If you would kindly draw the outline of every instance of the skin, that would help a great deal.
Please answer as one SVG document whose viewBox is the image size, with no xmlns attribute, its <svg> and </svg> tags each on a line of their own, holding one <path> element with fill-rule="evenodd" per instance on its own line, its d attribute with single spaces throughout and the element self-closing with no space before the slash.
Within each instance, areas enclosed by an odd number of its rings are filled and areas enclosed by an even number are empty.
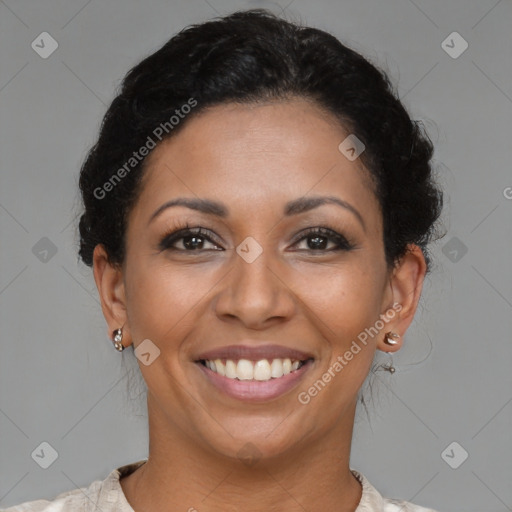
<svg viewBox="0 0 512 512">
<path fill-rule="evenodd" d="M 193 507 L 200 512 L 222 511 L 324 510 L 355 511 L 361 497 L 361 486 L 349 470 L 350 447 L 358 392 L 368 373 L 376 350 L 391 352 L 401 349 L 404 333 L 412 321 L 420 297 L 426 266 L 422 251 L 415 244 L 395 269 L 386 268 L 382 235 L 382 215 L 361 160 L 349 161 L 337 148 L 348 134 L 331 116 L 309 101 L 298 98 L 256 105 L 225 104 L 211 108 L 188 120 L 181 131 L 156 147 L 148 158 L 142 192 L 128 219 L 125 260 L 121 266 L 110 265 L 102 244 L 94 250 L 94 273 L 110 338 L 112 330 L 123 326 L 123 345 L 137 345 L 149 338 L 161 351 L 150 365 L 138 364 L 148 387 L 149 461 L 120 483 L 133 510 L 186 511 Z M 278 343 L 314 354 L 315 361 L 297 387 L 276 399 L 254 404 L 231 398 L 212 387 L 193 360 L 193 356 L 210 349 L 243 341 Z M 390 310 L 395 302 L 401 309 L 328 384 L 305 406 L 296 398 L 323 375 L 362 332 Z M 174 244 L 182 251 L 160 250 L 158 244 L 176 221 L 206 228 L 216 239 L 186 253 L 182 239 Z M 206 198 L 222 202 L 230 211 L 229 217 L 220 218 L 180 206 L 166 209 L 148 225 L 151 215 L 164 203 L 177 197 Z M 295 242 L 294 236 L 309 228 L 325 225 L 351 240 L 356 247 L 350 251 L 330 251 L 333 241 L 323 250 L 316 249 L 311 237 Z M 361 214 L 365 228 L 350 210 L 330 203 L 287 218 L 282 212 L 286 202 L 305 196 L 335 196 L 353 205 Z M 250 235 L 264 250 L 250 265 L 236 253 L 236 247 Z M 256 463 L 249 467 L 236 454 L 248 442 L 257 448 Z M 403 335 L 392 347 L 382 341 L 389 330 Z"/>
</svg>

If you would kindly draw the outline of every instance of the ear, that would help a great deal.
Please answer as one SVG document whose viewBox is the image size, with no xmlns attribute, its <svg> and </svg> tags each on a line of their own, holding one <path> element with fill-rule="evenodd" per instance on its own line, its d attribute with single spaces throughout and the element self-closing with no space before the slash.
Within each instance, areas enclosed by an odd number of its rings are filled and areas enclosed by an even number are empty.
<svg viewBox="0 0 512 512">
<path fill-rule="evenodd" d="M 396 304 L 393 308 L 397 313 L 394 319 L 389 321 L 383 330 L 384 334 L 390 331 L 400 334 L 400 338 L 392 338 L 399 342 L 394 345 L 389 345 L 384 342 L 384 335 L 380 336 L 377 342 L 377 349 L 386 352 L 396 352 L 402 347 L 404 334 L 412 321 L 420 298 L 427 267 L 423 252 L 420 247 L 415 244 L 409 244 L 408 251 L 395 268 L 389 279 L 389 283 L 386 290 L 384 303 L 385 311 L 389 311 L 392 307 L 388 304 Z"/>
<path fill-rule="evenodd" d="M 107 254 L 102 244 L 97 244 L 93 253 L 93 269 L 94 277 L 99 294 L 103 313 L 107 323 L 107 334 L 109 339 L 113 340 L 113 330 L 123 327 L 123 344 L 126 348 L 131 342 L 131 337 L 129 332 L 129 328 L 126 324 L 127 318 L 125 292 L 125 288 L 122 269 L 120 265 L 113 265 L 109 263 Z"/>
</svg>

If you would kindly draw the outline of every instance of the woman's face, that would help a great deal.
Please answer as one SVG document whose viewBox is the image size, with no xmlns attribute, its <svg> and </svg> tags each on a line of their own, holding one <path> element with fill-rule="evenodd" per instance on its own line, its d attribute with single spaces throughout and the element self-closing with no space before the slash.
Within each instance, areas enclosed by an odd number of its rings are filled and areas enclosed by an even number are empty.
<svg viewBox="0 0 512 512">
<path fill-rule="evenodd" d="M 330 117 L 305 100 L 296 99 L 256 106 L 228 104 L 211 108 L 190 119 L 180 132 L 157 147 L 149 157 L 141 195 L 129 216 L 126 237 L 126 258 L 117 292 L 125 309 L 115 307 L 111 328 L 124 325 L 125 338 L 134 343 L 141 371 L 147 385 L 149 412 L 152 424 L 182 432 L 198 446 L 232 457 L 247 445 L 263 456 L 297 449 L 327 433 L 351 428 L 358 392 L 370 368 L 375 350 L 388 330 L 401 332 L 397 313 L 392 324 L 377 322 L 397 302 L 385 264 L 381 213 L 359 158 L 350 160 L 337 148 L 348 135 Z M 202 233 L 183 233 L 172 239 L 166 235 L 185 226 Z M 290 374 L 287 359 L 308 362 Z M 190 208 L 183 204 L 162 208 L 166 203 L 180 199 L 191 201 Z M 205 366 L 204 360 L 221 360 L 215 371 Z M 360 334 L 380 324 L 379 335 Z"/>
</svg>

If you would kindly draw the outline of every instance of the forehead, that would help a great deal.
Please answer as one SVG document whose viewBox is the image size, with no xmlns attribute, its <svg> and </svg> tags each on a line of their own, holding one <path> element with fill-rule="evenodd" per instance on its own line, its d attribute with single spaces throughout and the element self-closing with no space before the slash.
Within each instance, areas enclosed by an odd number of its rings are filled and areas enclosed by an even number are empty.
<svg viewBox="0 0 512 512">
<path fill-rule="evenodd" d="M 354 204 L 361 211 L 376 214 L 376 202 L 368 172 L 359 159 L 350 162 L 337 148 L 349 134 L 334 117 L 310 101 L 302 99 L 257 104 L 224 104 L 208 108 L 188 120 L 178 133 L 159 144 L 147 158 L 141 194 L 137 208 L 150 216 L 147 210 L 154 209 L 169 199 L 180 196 L 210 198 L 225 202 L 231 210 L 251 214 L 251 207 L 273 210 L 289 200 L 306 195 L 333 194 Z"/>
</svg>

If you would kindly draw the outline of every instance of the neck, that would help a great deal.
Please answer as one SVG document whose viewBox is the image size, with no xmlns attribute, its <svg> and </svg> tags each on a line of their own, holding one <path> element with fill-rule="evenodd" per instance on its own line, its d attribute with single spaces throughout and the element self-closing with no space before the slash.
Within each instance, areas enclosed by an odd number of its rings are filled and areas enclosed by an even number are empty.
<svg viewBox="0 0 512 512">
<path fill-rule="evenodd" d="M 361 485 L 349 470 L 350 446 L 356 404 L 340 422 L 313 443 L 306 440 L 302 445 L 272 458 L 256 459 L 251 463 L 224 456 L 200 446 L 175 425 L 170 426 L 167 418 L 154 414 L 149 414 L 150 447 L 148 461 L 135 472 L 121 480 L 121 485 L 129 503 L 136 512 L 147 510 L 158 510 L 162 512 L 212 512 L 220 510 L 231 512 L 242 510 L 246 512 L 277 511 L 331 510 L 338 512 L 355 512 L 362 495 Z"/>
</svg>

